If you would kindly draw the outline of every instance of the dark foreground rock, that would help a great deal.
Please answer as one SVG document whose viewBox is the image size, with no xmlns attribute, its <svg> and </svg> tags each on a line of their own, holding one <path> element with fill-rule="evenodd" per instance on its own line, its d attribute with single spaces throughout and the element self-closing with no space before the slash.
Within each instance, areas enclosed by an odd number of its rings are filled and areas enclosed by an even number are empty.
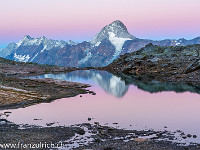
<svg viewBox="0 0 200 150">
<path fill-rule="evenodd" d="M 177 138 L 174 134 L 178 134 L 182 135 L 179 140 L 185 136 L 184 132 L 177 130 L 179 131 L 172 132 L 164 130 L 164 131 L 145 130 L 137 131 L 139 130 L 134 130 L 118 129 L 113 127 L 103 126 L 99 125 L 101 124 L 90 125 L 92 124 L 81 124 L 80 127 L 86 127 L 89 129 L 89 133 L 92 133 L 91 137 L 93 138 L 92 142 L 86 145 L 75 148 L 73 149 L 78 150 L 88 149 L 97 150 L 183 150 L 188 149 L 193 150 L 200 149 L 200 145 L 196 144 L 195 144 L 188 146 L 182 146 L 174 141 L 178 139 Z"/>
<path fill-rule="evenodd" d="M 86 123 L 75 125 L 68 127 L 63 126 L 51 127 L 44 127 L 29 125 L 18 125 L 8 121 L 4 119 L 0 119 L 0 145 L 12 143 L 13 144 L 20 144 L 20 149 L 30 149 L 28 146 L 41 143 L 45 144 L 53 144 L 59 147 L 62 146 L 62 149 L 70 150 L 74 149 L 75 150 L 91 149 L 96 150 L 154 150 L 183 150 L 187 149 L 194 150 L 200 149 L 199 145 L 183 146 L 178 145 L 175 143 L 164 141 L 161 139 L 171 138 L 171 139 L 175 138 L 173 133 L 167 131 L 163 131 L 143 130 L 144 131 L 130 130 L 118 129 L 111 127 L 94 124 L 94 125 Z M 44 148 L 36 148 L 39 149 L 52 149 L 48 148 L 42 147 Z M 58 148 L 53 148 L 54 149 Z"/>
<path fill-rule="evenodd" d="M 200 81 L 200 59 L 199 55 L 200 51 L 200 45 L 178 46 L 175 47 L 171 46 L 157 46 L 150 44 L 145 47 L 139 50 L 129 54 L 121 55 L 119 59 L 116 60 L 107 67 L 102 69 L 107 70 L 117 75 L 125 74 L 126 75 L 130 75 L 140 80 L 147 81 L 153 81 L 151 80 L 170 82 L 194 82 L 196 83 Z"/>
<path fill-rule="evenodd" d="M 51 149 L 46 146 L 46 148 L 45 147 L 45 144 L 49 144 L 54 144 L 54 146 L 63 147 L 61 142 L 65 140 L 67 140 L 74 136 L 76 134 L 80 134 L 78 133 L 84 130 L 78 127 L 64 127 L 66 126 L 58 127 L 44 127 L 29 125 L 17 125 L 8 121 L 4 119 L 0 119 L 0 145 L 0 149 L 4 149 L 3 147 L 4 145 L 2 144 L 16 144 L 15 147 L 7 147 L 6 149 L 28 149 L 35 148 L 32 146 L 40 146 L 35 149 L 38 149 Z M 32 144 L 31 146 L 29 145 Z"/>
</svg>

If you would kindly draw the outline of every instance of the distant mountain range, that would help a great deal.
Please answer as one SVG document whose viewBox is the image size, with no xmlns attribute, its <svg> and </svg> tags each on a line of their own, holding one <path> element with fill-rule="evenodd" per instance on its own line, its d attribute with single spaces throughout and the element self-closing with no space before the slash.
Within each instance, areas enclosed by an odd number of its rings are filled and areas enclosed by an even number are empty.
<svg viewBox="0 0 200 150">
<path fill-rule="evenodd" d="M 151 43 L 155 45 L 166 46 L 182 46 L 196 44 L 200 44 L 200 37 L 195 38 L 191 40 L 182 39 L 176 40 L 170 40 L 170 39 L 158 41 L 151 40 L 145 39 L 140 39 L 135 37 L 129 33 L 125 25 L 120 21 L 115 21 L 110 24 L 106 26 L 90 41 L 85 41 L 81 43 L 76 43 L 72 41 L 64 42 L 66 41 L 60 41 L 49 39 L 45 37 L 33 38 L 27 35 L 21 40 L 17 43 L 12 43 L 8 45 L 5 49 L 0 49 L 0 56 L 8 59 L 13 60 L 25 62 L 33 62 L 42 64 L 46 64 L 62 66 L 75 67 L 100 67 L 105 66 L 113 62 L 117 58 L 121 55 L 135 51 Z"/>
</svg>

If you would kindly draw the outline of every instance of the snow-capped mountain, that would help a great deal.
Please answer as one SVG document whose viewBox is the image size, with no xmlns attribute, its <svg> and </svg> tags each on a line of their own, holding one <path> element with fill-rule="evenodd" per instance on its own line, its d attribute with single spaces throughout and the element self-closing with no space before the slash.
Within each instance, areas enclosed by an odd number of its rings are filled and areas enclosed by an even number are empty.
<svg viewBox="0 0 200 150">
<path fill-rule="evenodd" d="M 43 52 L 45 50 L 49 50 L 53 48 L 54 47 L 56 47 L 61 48 L 65 46 L 66 42 L 64 41 L 60 41 L 49 39 L 48 39 L 45 37 L 44 36 L 39 38 L 32 38 L 28 35 L 27 34 L 24 38 L 17 43 L 16 42 L 17 46 L 17 47 L 24 46 L 31 46 L 33 45 L 38 46 L 42 44 L 43 45 L 43 49 L 40 51 Z"/>
<path fill-rule="evenodd" d="M 9 44 L 7 48 L 1 51 L 3 52 L 0 55 L 0 57 L 4 57 L 18 61 L 25 62 L 33 62 L 34 60 L 39 54 L 49 50 L 55 49 L 59 49 L 63 48 L 66 44 L 73 45 L 77 44 L 70 40 L 69 42 L 61 41 L 56 40 L 48 39 L 45 37 L 33 38 L 28 35 L 27 35 L 17 43 L 13 43 Z"/>
<path fill-rule="evenodd" d="M 117 20 L 106 26 L 95 36 L 93 40 L 90 41 L 90 43 L 96 46 L 99 46 L 105 39 L 110 41 L 112 45 L 116 46 L 115 47 L 115 51 L 112 57 L 107 64 L 111 63 L 113 60 L 117 58 L 122 51 L 122 47 L 127 40 L 132 40 L 136 38 L 137 37 L 135 37 L 129 33 L 126 27 L 121 21 Z"/>
<path fill-rule="evenodd" d="M 135 37 L 129 33 L 128 32 L 127 28 L 126 27 L 121 21 L 117 20 L 106 26 L 90 41 L 90 43 L 96 46 L 100 46 L 98 45 L 105 39 L 109 39 L 116 48 L 118 49 L 122 48 L 123 45 L 126 40 L 130 40 L 135 39 Z"/>
<path fill-rule="evenodd" d="M 3 47 L 0 51 L 0 57 L 5 57 L 9 55 L 17 48 L 17 44 L 15 43 L 10 43 L 4 50 Z"/>
<path fill-rule="evenodd" d="M 166 46 L 182 46 L 194 44 L 200 44 L 200 37 L 190 40 L 183 39 L 175 40 L 168 40 L 156 41 L 144 39 L 140 39 L 135 37 L 129 33 L 126 27 L 122 22 L 117 20 L 106 26 L 89 42 L 76 43 L 70 40 L 68 42 L 49 39 L 45 38 L 47 37 L 33 38 L 27 35 L 21 40 L 17 43 L 12 43 L 8 45 L 5 49 L 0 49 L 0 57 L 2 57 L 13 60 L 25 62 L 33 62 L 43 64 L 57 65 L 61 66 L 76 67 L 101 67 L 106 66 L 111 63 L 117 58 L 121 55 L 125 53 L 130 53 L 144 47 L 150 43 L 155 45 Z"/>
<path fill-rule="evenodd" d="M 140 49 L 151 43 L 154 45 L 165 46 L 183 46 L 196 44 L 200 44 L 200 37 L 195 38 L 190 40 L 187 40 L 182 38 L 177 40 L 171 40 L 169 39 L 158 41 L 143 39 L 139 39 L 137 38 L 133 40 L 129 41 L 126 41 L 124 44 L 122 49 L 123 49 L 120 55 L 122 55 L 126 53 L 130 53 L 132 52 Z"/>
<path fill-rule="evenodd" d="M 76 45 L 79 44 L 75 42 L 71 40 L 70 39 L 67 43 L 67 44 L 72 45 Z M 61 42 L 62 42 L 62 41 L 61 40 Z M 63 42 L 64 42 L 64 41 L 63 40 Z"/>
</svg>

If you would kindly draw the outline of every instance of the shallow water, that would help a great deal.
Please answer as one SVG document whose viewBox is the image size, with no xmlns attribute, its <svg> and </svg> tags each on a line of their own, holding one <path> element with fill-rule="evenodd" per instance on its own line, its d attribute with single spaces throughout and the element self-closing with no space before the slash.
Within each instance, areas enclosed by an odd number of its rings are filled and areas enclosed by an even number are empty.
<svg viewBox="0 0 200 150">
<path fill-rule="evenodd" d="M 76 71 L 65 74 L 59 74 L 55 75 L 51 74 L 47 74 L 39 77 L 40 78 L 48 78 L 61 79 L 70 81 L 86 83 L 92 85 L 89 89 L 97 93 L 96 95 L 86 94 L 82 95 L 82 97 L 78 96 L 70 98 L 65 98 L 49 103 L 44 103 L 24 108 L 8 110 L 12 112 L 7 119 L 16 123 L 31 124 L 35 124 L 44 126 L 48 123 L 55 122 L 55 125 L 69 125 L 88 122 L 91 123 L 95 122 L 99 122 L 106 125 L 129 129 L 136 129 L 141 130 L 145 129 L 164 130 L 174 131 L 179 130 L 183 131 L 187 134 L 197 135 L 197 138 L 187 138 L 185 142 L 196 142 L 200 143 L 200 96 L 197 88 L 189 85 L 181 84 L 180 85 L 167 83 L 160 83 L 155 81 L 150 83 L 143 83 L 136 80 L 130 82 L 131 79 L 127 80 L 126 82 L 115 76 L 104 71 L 85 70 L 87 71 Z M 88 117 L 94 119 L 88 121 Z M 33 120 L 38 119 L 40 120 Z M 112 124 L 117 123 L 119 124 Z"/>
</svg>

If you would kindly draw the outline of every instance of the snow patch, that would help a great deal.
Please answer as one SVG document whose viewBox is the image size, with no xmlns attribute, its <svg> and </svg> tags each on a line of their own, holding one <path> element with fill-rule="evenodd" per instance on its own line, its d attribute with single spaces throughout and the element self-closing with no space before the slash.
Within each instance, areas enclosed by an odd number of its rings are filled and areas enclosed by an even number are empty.
<svg viewBox="0 0 200 150">
<path fill-rule="evenodd" d="M 99 46 L 101 43 L 102 42 L 97 42 L 95 45 L 95 46 Z"/>
<path fill-rule="evenodd" d="M 22 62 L 27 62 L 30 58 L 30 56 L 28 55 L 17 55 L 15 52 L 14 57 L 15 59 Z"/>
<path fill-rule="evenodd" d="M 17 44 L 17 48 L 21 46 L 34 46 L 32 45 L 36 46 L 34 45 L 39 46 L 41 44 L 43 44 L 44 48 L 40 51 L 43 52 L 45 50 L 49 50 L 53 48 L 54 47 L 63 48 L 65 46 L 66 42 L 62 41 L 52 40 L 53 39 L 48 39 L 45 37 L 36 38 L 32 38 L 29 36 L 25 36 L 24 38 L 17 43 L 15 44 Z"/>
<path fill-rule="evenodd" d="M 20 42 L 16 43 L 18 48 L 19 47 L 20 47 L 22 43 L 22 41 L 18 41 Z"/>
<path fill-rule="evenodd" d="M 79 43 L 74 42 L 71 40 L 70 39 L 67 43 L 67 44 L 72 45 L 77 45 Z M 62 41 L 61 40 L 61 42 L 62 42 Z"/>
<path fill-rule="evenodd" d="M 85 58 L 81 59 L 78 63 L 78 65 L 82 64 L 88 61 L 92 56 L 91 51 L 90 53 L 87 49 L 86 52 L 87 54 Z"/>
<path fill-rule="evenodd" d="M 113 58 L 111 59 L 109 63 L 113 61 L 113 60 L 117 58 L 122 51 L 122 46 L 124 45 L 125 41 L 129 40 L 133 40 L 129 38 L 122 38 L 118 37 L 112 32 L 108 32 L 109 36 L 109 39 L 112 44 L 116 47 L 115 53 L 113 54 Z"/>
<path fill-rule="evenodd" d="M 39 53 L 39 52 L 29 61 L 31 62 L 36 58 Z"/>
<path fill-rule="evenodd" d="M 111 42 L 116 48 L 116 52 L 121 52 L 122 48 L 123 44 L 124 46 L 125 41 L 129 40 L 133 40 L 129 38 L 122 38 L 118 37 L 112 32 L 108 32 L 109 36 L 109 39 Z"/>
<path fill-rule="evenodd" d="M 42 48 L 41 53 L 44 52 L 45 49 L 47 49 L 47 45 L 45 45 L 43 49 Z"/>
</svg>

